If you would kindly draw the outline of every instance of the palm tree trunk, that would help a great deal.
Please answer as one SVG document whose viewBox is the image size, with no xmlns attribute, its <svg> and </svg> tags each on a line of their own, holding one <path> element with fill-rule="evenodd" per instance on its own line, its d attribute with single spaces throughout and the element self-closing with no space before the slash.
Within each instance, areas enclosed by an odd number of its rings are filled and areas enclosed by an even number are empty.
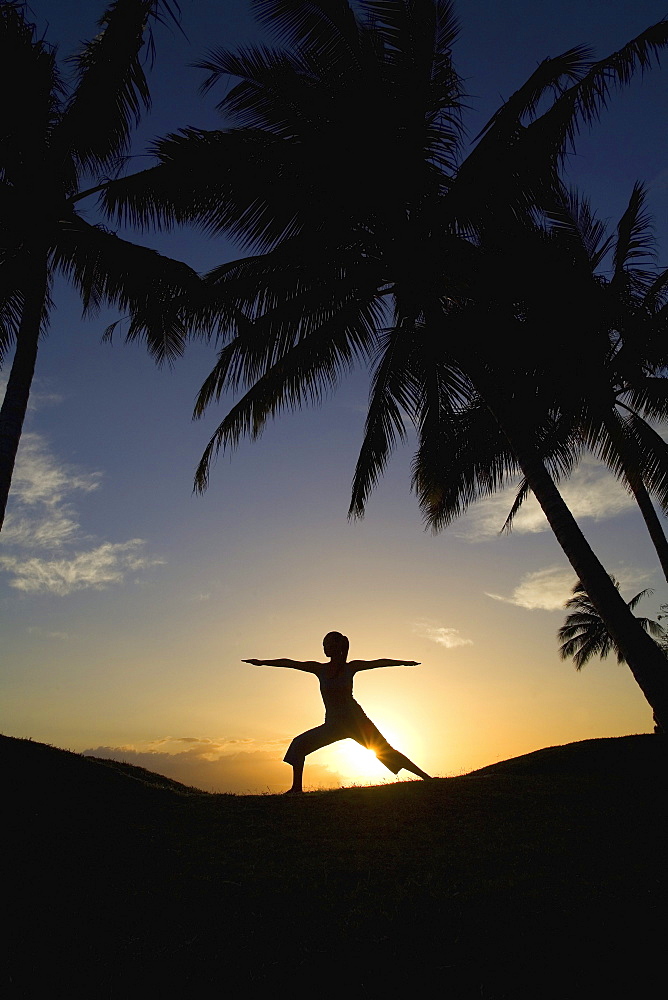
<svg viewBox="0 0 668 1000">
<path fill-rule="evenodd" d="M 547 471 L 539 453 L 512 419 L 494 412 L 494 415 L 508 440 L 527 480 L 547 519 L 554 534 L 609 632 L 623 653 L 627 663 L 653 711 L 657 730 L 668 733 L 668 665 L 665 655 L 656 643 L 646 634 L 612 582 L 607 572 L 594 553 Z"/>
<path fill-rule="evenodd" d="M 610 438 L 614 442 L 622 461 L 626 483 L 633 494 L 641 513 L 654 546 L 665 577 L 668 583 L 668 541 L 650 496 L 645 486 L 641 475 L 634 471 L 638 464 L 627 439 L 621 429 L 619 421 L 613 417 L 611 412 L 603 413 L 603 419 L 606 430 Z"/>
<path fill-rule="evenodd" d="M 668 583 L 668 540 L 648 492 L 642 481 L 629 475 L 628 483 L 640 510 L 653 543 L 666 580 Z"/>
<path fill-rule="evenodd" d="M 29 276 L 25 286 L 25 301 L 18 333 L 15 353 L 0 414 L 0 531 L 3 524 L 11 482 L 35 368 L 40 330 L 47 290 L 47 253 L 41 250 L 34 253 Z"/>
</svg>

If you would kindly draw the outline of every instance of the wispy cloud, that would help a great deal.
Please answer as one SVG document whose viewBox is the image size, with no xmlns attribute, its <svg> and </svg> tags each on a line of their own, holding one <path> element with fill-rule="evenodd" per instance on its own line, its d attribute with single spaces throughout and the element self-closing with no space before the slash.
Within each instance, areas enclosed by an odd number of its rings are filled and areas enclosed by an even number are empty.
<svg viewBox="0 0 668 1000">
<path fill-rule="evenodd" d="M 56 639 L 66 641 L 70 638 L 70 634 L 63 631 L 54 631 L 46 630 L 38 626 L 29 626 L 26 631 L 30 634 L 51 639 Z"/>
<path fill-rule="evenodd" d="M 23 433 L 12 480 L 12 500 L 22 506 L 33 506 L 39 504 L 51 508 L 56 508 L 63 503 L 65 496 L 77 491 L 88 493 L 100 488 L 101 472 L 83 473 L 56 461 L 42 436 L 35 433 Z"/>
<path fill-rule="evenodd" d="M 555 610 L 561 608 L 569 597 L 576 580 L 572 570 L 567 570 L 562 567 L 549 567 L 525 575 L 509 596 L 486 592 L 488 597 L 528 609 Z"/>
<path fill-rule="evenodd" d="M 62 509 L 43 513 L 41 518 L 37 516 L 27 517 L 12 513 L 8 514 L 3 529 L 2 541 L 6 545 L 54 550 L 75 541 L 80 531 L 80 525 L 75 519 L 74 512 Z"/>
<path fill-rule="evenodd" d="M 606 520 L 633 508 L 634 501 L 630 494 L 618 483 L 604 467 L 591 460 L 584 460 L 575 471 L 570 479 L 559 486 L 563 498 L 576 519 L 590 518 L 596 521 Z M 498 535 L 513 504 L 518 487 L 512 486 L 475 505 L 455 529 L 458 535 L 470 541 L 482 541 Z M 513 523 L 512 531 L 518 533 L 536 533 L 549 530 L 549 525 L 535 498 L 531 496 L 522 506 Z"/>
<path fill-rule="evenodd" d="M 493 599 L 531 610 L 561 610 L 571 595 L 576 579 L 573 571 L 559 566 L 553 566 L 525 574 L 509 596 L 486 592 Z M 613 572 L 623 588 L 647 584 L 650 574 L 646 571 L 630 567 L 623 567 Z"/>
<path fill-rule="evenodd" d="M 76 554 L 70 558 L 51 560 L 36 558 L 24 558 L 12 556 L 0 556 L 0 568 L 12 574 L 10 585 L 17 589 L 31 593 L 41 593 L 48 592 L 61 595 L 88 588 L 103 589 L 113 583 L 121 583 L 128 574 L 161 564 L 163 560 L 144 555 L 141 551 L 145 544 L 141 539 L 134 539 L 123 543 L 105 543 L 93 549 Z"/>
<path fill-rule="evenodd" d="M 33 412 L 49 405 L 56 405 L 62 402 L 64 397 L 60 393 L 50 390 L 50 379 L 37 376 L 34 380 L 31 387 L 28 403 L 28 411 Z M 4 399 L 6 389 L 9 377 L 8 371 L 0 372 L 0 397 Z"/>
<path fill-rule="evenodd" d="M 0 570 L 10 575 L 9 586 L 29 594 L 51 593 L 62 596 L 85 589 L 100 589 L 122 582 L 130 575 L 160 564 L 164 561 L 145 552 L 146 543 L 140 538 L 120 542 L 102 541 L 84 533 L 71 498 L 77 494 L 89 494 L 101 488 L 101 473 L 81 471 L 57 460 L 43 436 L 36 433 L 24 433 L 17 457 L 10 497 L 10 507 L 0 539 L 3 549 L 0 559 Z"/>
<path fill-rule="evenodd" d="M 413 632 L 417 634 L 449 649 L 467 645 L 472 645 L 473 641 L 462 636 L 458 629 L 451 627 L 441 626 L 428 621 L 415 622 L 413 628 Z"/>
</svg>

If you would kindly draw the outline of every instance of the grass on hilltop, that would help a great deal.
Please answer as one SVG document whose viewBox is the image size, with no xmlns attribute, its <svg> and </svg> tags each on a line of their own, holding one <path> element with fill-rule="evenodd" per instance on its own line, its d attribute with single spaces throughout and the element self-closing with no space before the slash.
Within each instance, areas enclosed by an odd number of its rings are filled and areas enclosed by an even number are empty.
<svg viewBox="0 0 668 1000">
<path fill-rule="evenodd" d="M 136 988 L 169 998 L 192 990 L 252 996 L 289 989 L 292 995 L 375 997 L 439 993 L 451 998 L 582 998 L 622 992 L 645 996 L 655 973 L 662 976 L 662 917 L 666 899 L 665 806 L 666 747 L 664 737 L 644 735 L 584 742 L 540 751 L 460 777 L 312 793 L 302 797 L 217 795 L 197 791 L 140 768 L 87 758 L 30 741 L 0 737 L 7 805 L 4 892 L 10 923 L 8 962 L 1 981 L 6 996 L 128 997 Z"/>
</svg>

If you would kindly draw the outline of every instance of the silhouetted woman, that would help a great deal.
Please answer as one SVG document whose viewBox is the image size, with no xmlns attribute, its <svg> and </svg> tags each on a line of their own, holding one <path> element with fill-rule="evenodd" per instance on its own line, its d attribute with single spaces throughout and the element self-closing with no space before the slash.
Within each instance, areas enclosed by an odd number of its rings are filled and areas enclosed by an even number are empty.
<svg viewBox="0 0 668 1000">
<path fill-rule="evenodd" d="M 291 668 L 315 674 L 318 678 L 325 709 L 325 724 L 300 734 L 292 741 L 284 758 L 293 768 L 293 783 L 288 793 L 301 793 L 304 762 L 307 755 L 327 745 L 346 738 L 351 738 L 372 751 L 383 764 L 396 775 L 403 768 L 424 779 L 431 777 L 389 744 L 352 696 L 354 674 L 358 671 L 389 666 L 418 666 L 417 661 L 405 661 L 384 658 L 370 661 L 358 660 L 347 661 L 349 642 L 347 637 L 338 632 L 329 632 L 323 640 L 324 653 L 329 659 L 328 663 L 313 661 L 297 661 L 285 658 L 268 660 L 250 659 L 241 661 L 258 666 L 270 666 Z"/>
</svg>

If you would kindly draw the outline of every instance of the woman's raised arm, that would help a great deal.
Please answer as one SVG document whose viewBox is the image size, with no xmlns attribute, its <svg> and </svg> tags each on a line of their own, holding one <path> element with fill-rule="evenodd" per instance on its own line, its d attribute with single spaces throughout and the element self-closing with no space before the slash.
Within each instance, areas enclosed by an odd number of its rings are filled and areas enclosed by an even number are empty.
<svg viewBox="0 0 668 1000">
<path fill-rule="evenodd" d="M 242 662 L 257 666 L 266 666 L 290 668 L 310 672 L 315 672 L 315 668 L 322 665 L 314 661 L 298 661 L 286 658 L 270 659 L 259 659 L 253 658 L 251 659 L 243 659 Z"/>
<path fill-rule="evenodd" d="M 356 670 L 363 670 L 383 667 L 400 666 L 416 666 L 421 664 L 417 661 L 408 661 L 384 658 L 369 661 L 359 660 L 351 661 L 350 665 Z"/>
</svg>

